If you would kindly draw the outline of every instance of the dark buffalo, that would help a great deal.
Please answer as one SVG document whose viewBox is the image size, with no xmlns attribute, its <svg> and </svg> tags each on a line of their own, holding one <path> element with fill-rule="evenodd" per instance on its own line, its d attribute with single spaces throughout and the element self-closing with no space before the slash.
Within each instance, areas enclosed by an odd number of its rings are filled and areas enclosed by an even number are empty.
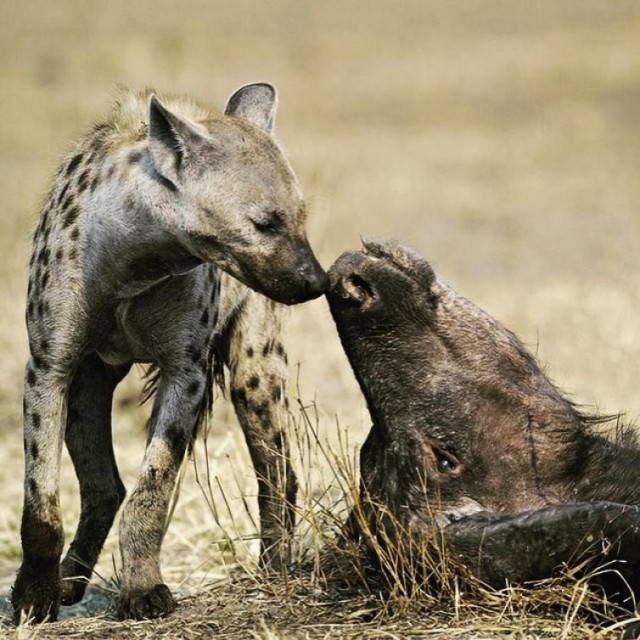
<svg viewBox="0 0 640 640">
<path fill-rule="evenodd" d="M 374 426 L 361 450 L 361 490 L 369 505 L 370 517 L 378 529 L 394 525 L 385 534 L 387 540 L 401 531 L 412 536 L 443 530 L 447 546 L 483 581 L 497 587 L 551 576 L 556 568 L 591 553 L 599 563 L 612 561 L 632 591 L 640 592 L 640 489 L 637 478 L 640 467 L 640 449 L 632 431 L 623 430 L 613 439 L 597 434 L 594 427 L 604 419 L 584 413 L 556 389 L 515 335 L 443 282 L 425 259 L 399 244 L 366 242 L 364 252 L 343 253 L 330 270 L 331 286 L 328 298 L 340 338 L 368 404 Z M 604 583 L 605 589 L 620 591 L 620 582 Z M 360 521 L 352 515 L 350 526 L 357 529 Z"/>
</svg>

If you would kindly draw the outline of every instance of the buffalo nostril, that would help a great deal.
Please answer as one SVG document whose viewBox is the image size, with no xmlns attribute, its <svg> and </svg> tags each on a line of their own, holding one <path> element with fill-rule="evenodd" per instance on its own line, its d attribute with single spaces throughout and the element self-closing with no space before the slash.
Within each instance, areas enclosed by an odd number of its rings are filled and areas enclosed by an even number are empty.
<svg viewBox="0 0 640 640">
<path fill-rule="evenodd" d="M 351 274 L 342 278 L 340 282 L 340 290 L 339 294 L 343 299 L 356 306 L 363 306 L 372 301 L 375 295 L 371 285 L 360 276 L 355 274 Z"/>
</svg>

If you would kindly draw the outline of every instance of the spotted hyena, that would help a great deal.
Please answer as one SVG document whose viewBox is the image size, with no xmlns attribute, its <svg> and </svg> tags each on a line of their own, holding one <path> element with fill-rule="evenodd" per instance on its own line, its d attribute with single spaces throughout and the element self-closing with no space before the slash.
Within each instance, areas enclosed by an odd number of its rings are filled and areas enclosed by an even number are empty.
<svg viewBox="0 0 640 640">
<path fill-rule="evenodd" d="M 292 522 L 283 497 L 295 497 L 295 478 L 286 463 L 287 444 L 279 420 L 287 361 L 280 337 L 282 306 L 272 302 L 297 303 L 322 295 L 328 279 L 314 256 L 304 232 L 305 208 L 296 178 L 270 134 L 275 110 L 275 91 L 268 83 L 243 86 L 229 100 L 223 115 L 216 115 L 188 100 L 124 93 L 107 121 L 93 128 L 64 161 L 43 208 L 34 239 L 26 313 L 30 353 L 25 373 L 24 402 L 25 491 L 21 533 L 24 558 L 11 595 L 17 619 L 25 612 L 39 620 L 56 618 L 59 605 L 81 600 L 89 576 L 125 493 L 114 458 L 111 436 L 111 403 L 114 389 L 135 362 L 150 363 L 155 369 L 156 392 L 142 468 L 120 519 L 122 586 L 118 604 L 119 617 L 152 617 L 169 613 L 176 605 L 160 574 L 159 555 L 168 506 L 179 467 L 210 402 L 213 368 L 228 365 L 232 397 L 258 475 L 263 564 L 276 569 L 286 558 L 286 525 Z M 77 532 L 62 563 L 63 534 L 59 502 L 59 464 L 64 438 L 79 480 L 82 506 Z"/>
</svg>

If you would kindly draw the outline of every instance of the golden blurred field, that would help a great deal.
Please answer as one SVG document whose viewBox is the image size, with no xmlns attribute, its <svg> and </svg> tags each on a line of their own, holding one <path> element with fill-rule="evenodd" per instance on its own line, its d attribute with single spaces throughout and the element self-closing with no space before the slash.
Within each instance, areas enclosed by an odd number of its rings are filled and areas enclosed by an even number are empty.
<svg viewBox="0 0 640 640">
<path fill-rule="evenodd" d="M 0 594 L 6 594 L 19 561 L 19 521 L 22 487 L 21 402 L 22 368 L 28 354 L 23 314 L 31 236 L 39 205 L 62 153 L 90 124 L 107 112 L 115 84 L 190 94 L 220 107 L 238 85 L 262 79 L 276 84 L 281 99 L 276 132 L 302 182 L 311 211 L 310 239 L 326 268 L 342 251 L 358 247 L 361 236 L 396 237 L 425 254 L 452 285 L 514 329 L 547 365 L 552 378 L 576 400 L 608 412 L 624 411 L 630 420 L 640 418 L 640 5 L 633 0 L 601 1 L 413 0 L 304 3 L 291 0 L 221 2 L 217 0 L 111 2 L 3 0 L 0 4 L 0 175 L 3 209 L 0 219 L 0 446 Z M 331 440 L 339 426 L 357 446 L 368 426 L 366 410 L 339 344 L 324 300 L 293 308 L 289 341 L 293 396 L 316 405 L 322 432 Z M 165 577 L 170 584 L 192 591 L 222 575 L 219 547 L 210 543 L 222 536 L 189 467 L 183 492 L 165 543 Z M 239 494 L 255 494 L 251 468 L 232 414 L 219 402 L 209 446 L 211 473 L 219 476 L 244 533 L 252 531 Z M 131 380 L 117 399 L 117 452 L 125 484 L 131 486 L 142 455 L 142 413 L 131 401 L 137 383 Z M 78 508 L 70 464 L 65 460 L 62 497 L 69 534 Z M 109 577 L 116 542 L 112 535 L 99 568 Z M 311 461 L 320 476 L 322 463 Z"/>
</svg>

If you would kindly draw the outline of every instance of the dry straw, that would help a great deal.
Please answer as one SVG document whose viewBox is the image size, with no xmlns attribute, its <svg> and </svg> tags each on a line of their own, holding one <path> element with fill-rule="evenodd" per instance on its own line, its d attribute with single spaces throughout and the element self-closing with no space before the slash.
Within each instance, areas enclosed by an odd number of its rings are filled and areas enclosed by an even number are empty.
<svg viewBox="0 0 640 640">
<path fill-rule="evenodd" d="M 588 585 L 595 573 L 587 571 L 588 558 L 561 569 L 556 577 L 529 585 L 509 585 L 498 591 L 483 584 L 449 551 L 441 528 L 434 526 L 428 536 L 415 536 L 386 507 L 361 494 L 358 478 L 357 452 L 350 442 L 348 430 L 336 424 L 334 443 L 323 432 L 316 403 L 298 401 L 297 411 L 287 413 L 293 462 L 300 481 L 292 566 L 281 575 L 268 576 L 257 570 L 254 561 L 258 527 L 239 478 L 233 478 L 242 496 L 240 513 L 210 463 L 217 452 L 209 450 L 208 430 L 197 446 L 207 455 L 191 455 L 199 489 L 219 532 L 211 545 L 226 561 L 228 578 L 181 599 L 178 611 L 164 620 L 115 622 L 111 604 L 118 592 L 118 576 L 97 579 L 108 606 L 97 616 L 66 619 L 53 624 L 35 626 L 25 623 L 15 630 L 0 628 L 17 638 L 55 638 L 64 637 L 197 638 L 202 637 L 275 639 L 282 638 L 559 638 L 568 640 L 589 637 L 616 638 L 634 622 Z M 187 461 L 174 496 L 173 515 Z"/>
</svg>

